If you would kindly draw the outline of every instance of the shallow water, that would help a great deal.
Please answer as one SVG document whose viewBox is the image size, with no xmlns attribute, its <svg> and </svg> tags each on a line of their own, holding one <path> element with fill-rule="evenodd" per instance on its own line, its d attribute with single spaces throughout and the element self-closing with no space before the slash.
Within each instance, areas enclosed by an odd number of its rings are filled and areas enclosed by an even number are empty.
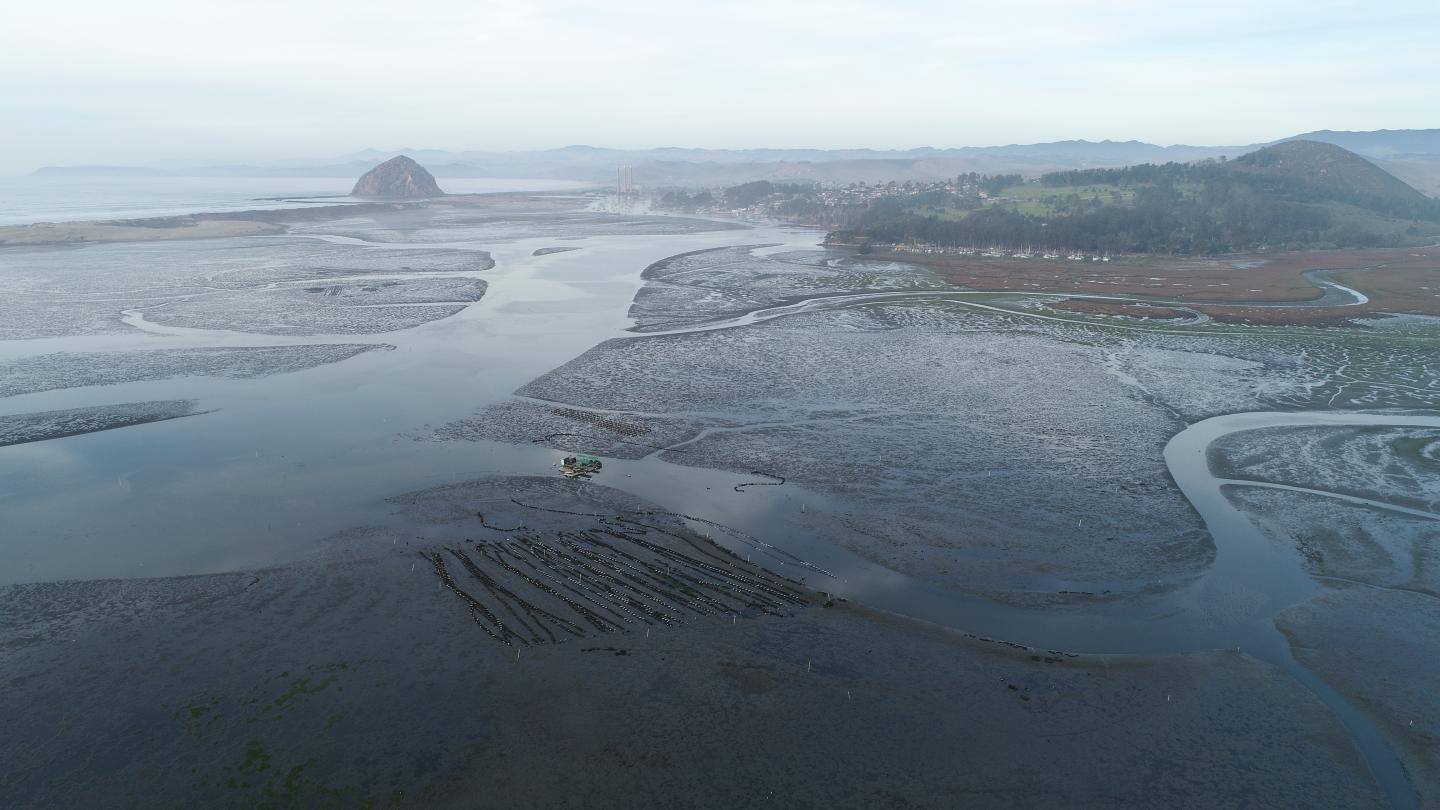
<svg viewBox="0 0 1440 810">
<path fill-rule="evenodd" d="M 767 244 L 761 255 L 810 248 L 814 233 L 775 228 L 666 236 L 594 236 L 575 242 L 582 250 L 533 256 L 551 237 L 500 244 L 454 241 L 424 246 L 493 253 L 494 270 L 447 274 L 485 279 L 491 284 L 484 298 L 454 316 L 392 333 L 298 337 L 163 326 L 132 310 L 123 316 L 133 333 L 0 342 L 0 359 L 59 352 L 170 348 L 377 343 L 388 348 L 306 370 L 244 380 L 190 377 L 48 391 L 0 399 L 0 413 L 22 413 L 147 400 L 194 399 L 208 415 L 10 448 L 0 458 L 0 503 L 6 504 L 7 540 L 0 542 L 0 582 L 197 573 L 273 564 L 311 556 L 318 539 L 353 526 L 387 523 L 387 496 L 480 474 L 548 474 L 560 454 L 537 446 L 418 440 L 432 428 L 468 416 L 606 339 L 628 335 L 634 339 L 743 327 L 778 317 L 881 300 L 926 300 L 941 297 L 978 309 L 1013 312 L 984 302 L 987 294 L 898 291 L 823 296 L 690 326 L 636 335 L 626 332 L 641 269 L 668 255 L 727 245 Z M 921 618 L 1039 646 L 1096 652 L 1155 652 L 1230 646 L 1315 587 L 1296 561 L 1270 547 L 1252 524 L 1220 494 L 1223 483 L 1204 464 L 1204 449 L 1221 434 L 1271 425 L 1344 422 L 1334 415 L 1254 414 L 1207 419 L 1176 436 L 1165 456 L 1173 475 L 1211 528 L 1220 550 L 1215 569 L 1199 583 L 1168 595 L 1142 613 L 1131 607 L 1100 607 L 1060 616 L 939 591 L 847 552 L 809 526 L 799 506 L 840 515 L 846 506 L 794 485 L 733 491 L 747 476 L 667 463 L 655 455 L 636 461 L 613 460 L 604 481 L 678 512 L 697 515 L 776 542 L 834 577 L 802 570 L 813 586 Z M 1197 601 L 1218 600 L 1235 587 L 1266 594 L 1265 607 L 1237 623 L 1217 624 Z M 403 251 L 409 246 L 322 235 L 313 237 L 366 250 Z M 1074 320 L 1031 312 L 1024 317 L 1064 323 Z M 1389 417 L 1355 417 L 1358 423 L 1376 424 Z M 1440 424 L 1413 416 L 1399 424 Z"/>
<path fill-rule="evenodd" d="M 23 413 L 113 403 L 180 398 L 197 400 L 203 417 L 7 448 L 0 452 L 0 504 L 5 504 L 6 530 L 0 538 L 0 583 L 77 578 L 177 575 L 273 564 L 312 556 L 317 541 L 336 531 L 384 518 L 384 497 L 482 472 L 549 472 L 553 451 L 415 440 L 431 427 L 462 418 L 630 326 L 625 314 L 647 264 L 678 252 L 755 240 L 754 231 L 722 231 L 674 236 L 595 236 L 573 243 L 583 249 L 535 257 L 533 251 L 556 244 L 548 238 L 484 245 L 454 244 L 451 249 L 489 250 L 498 265 L 472 274 L 491 283 L 485 298 L 454 316 L 391 334 L 296 337 L 161 327 L 120 334 L 4 341 L 0 358 L 17 359 L 56 352 L 367 343 L 394 346 L 307 370 L 245 380 L 190 377 L 58 390 L 0 398 L 0 413 Z M 814 242 L 813 235 L 775 230 L 764 238 L 799 246 Z"/>
<path fill-rule="evenodd" d="M 386 497 L 481 475 L 550 475 L 563 453 L 538 445 L 423 440 L 434 428 L 471 415 L 605 340 L 742 328 L 778 317 L 876 301 L 948 298 L 978 310 L 1014 313 L 981 293 L 889 292 L 822 296 L 680 328 L 637 335 L 627 314 L 648 264 L 679 253 L 723 246 L 769 244 L 762 254 L 814 248 L 816 233 L 782 228 L 761 229 L 663 235 L 595 235 L 562 244 L 581 250 L 535 256 L 535 250 L 558 246 L 553 235 L 500 243 L 460 240 L 420 245 L 374 244 L 353 236 L 314 234 L 317 239 L 370 252 L 431 248 L 492 253 L 494 269 L 446 273 L 488 281 L 486 296 L 453 316 L 391 333 L 297 336 L 165 326 L 132 309 L 122 316 L 125 333 L 3 341 L 0 361 L 58 352 L 372 343 L 386 347 L 315 368 L 247 379 L 184 377 L 45 391 L 0 398 L 0 415 L 153 400 L 187 399 L 212 414 L 0 449 L 0 583 L 203 573 L 275 565 L 334 550 L 321 541 L 354 526 L 410 528 Z M 1095 653 L 1151 653 L 1238 647 L 1288 669 L 1337 711 L 1399 804 L 1405 804 L 1403 781 L 1383 742 L 1348 703 L 1296 665 L 1271 621 L 1279 611 L 1311 595 L 1316 587 L 1297 554 L 1277 549 L 1222 494 L 1228 482 L 1212 474 L 1204 453 L 1212 441 L 1232 432 L 1299 424 L 1440 426 L 1437 415 L 1326 413 L 1238 413 L 1198 422 L 1175 436 L 1165 453 L 1171 474 L 1215 537 L 1217 561 L 1196 583 L 1151 599 L 1052 611 L 1018 608 L 929 586 L 847 551 L 810 520 L 813 514 L 844 515 L 848 504 L 795 485 L 733 489 L 754 476 L 668 463 L 654 454 L 635 461 L 609 460 L 598 483 L 635 494 L 668 510 L 730 526 L 735 532 L 697 526 L 722 544 L 820 590 L 965 631 L 1047 649 Z M 1022 317 L 1066 324 L 1084 321 L 1027 312 Z M 1247 611 L 1228 609 L 1238 593 L 1253 598 Z"/>
</svg>

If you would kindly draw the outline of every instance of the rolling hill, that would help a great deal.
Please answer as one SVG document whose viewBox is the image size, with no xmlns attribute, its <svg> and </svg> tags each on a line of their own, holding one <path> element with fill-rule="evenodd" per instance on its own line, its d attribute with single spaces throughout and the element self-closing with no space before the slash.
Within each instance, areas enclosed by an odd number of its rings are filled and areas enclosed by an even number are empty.
<svg viewBox="0 0 1440 810">
<path fill-rule="evenodd" d="M 1422 205 L 1427 201 L 1423 194 L 1359 155 L 1333 144 L 1306 140 L 1285 141 L 1244 155 L 1227 164 L 1231 169 L 1281 181 L 1287 186 L 1304 186 L 1319 190 L 1341 200 L 1361 198 L 1373 203 L 1392 203 L 1404 205 Z"/>
<path fill-rule="evenodd" d="M 1026 247 L 1120 253 L 1205 254 L 1274 249 L 1393 246 L 1428 243 L 1440 232 L 1440 201 L 1430 199 L 1359 155 L 1330 144 L 1292 140 L 1263 148 L 1231 160 L 1209 160 L 1191 164 L 1172 163 L 1048 173 L 1037 180 L 1015 182 L 978 200 L 961 194 L 884 199 L 858 212 L 847 212 L 845 224 L 883 242 L 924 242 L 943 245 Z"/>
</svg>

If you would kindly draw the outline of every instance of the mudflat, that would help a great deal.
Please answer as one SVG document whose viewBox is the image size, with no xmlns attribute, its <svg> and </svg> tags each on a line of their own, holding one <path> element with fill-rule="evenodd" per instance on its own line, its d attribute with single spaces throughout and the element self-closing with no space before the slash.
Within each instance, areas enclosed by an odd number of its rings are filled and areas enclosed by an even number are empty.
<svg viewBox="0 0 1440 810">
<path fill-rule="evenodd" d="M 1123 807 L 1203 807 L 1254 800 L 1267 805 L 1376 808 L 1385 804 L 1344 733 L 1322 704 L 1271 667 L 1242 653 L 1217 652 L 1165 657 L 1080 656 L 995 643 L 849 603 L 792 605 L 781 614 L 749 610 L 654 626 L 638 623 L 558 644 L 497 641 L 422 557 L 453 545 L 473 552 L 474 517 L 448 521 L 449 543 L 370 533 L 338 538 L 346 558 L 224 575 L 23 585 L 0 588 L 0 652 L 8 676 L 0 701 L 9 730 L 0 743 L 7 774 L 0 796 L 10 806 L 213 804 L 300 806 L 473 806 L 474 802 L 535 806 L 737 806 L 763 802 L 851 807 L 887 805 L 1000 807 L 1049 801 Z M 555 507 L 579 507 L 547 482 L 508 480 L 406 501 L 438 521 L 442 502 L 509 492 Z M 532 537 L 595 528 L 595 520 L 532 511 Z M 590 484 L 585 508 L 643 508 L 631 498 Z M 480 581 L 459 572 L 461 587 L 482 593 Z"/>
</svg>

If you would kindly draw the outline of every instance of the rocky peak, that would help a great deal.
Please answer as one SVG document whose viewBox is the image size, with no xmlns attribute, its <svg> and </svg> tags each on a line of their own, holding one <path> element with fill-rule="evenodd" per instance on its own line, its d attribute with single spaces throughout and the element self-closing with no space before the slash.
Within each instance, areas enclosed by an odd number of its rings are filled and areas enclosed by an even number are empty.
<svg viewBox="0 0 1440 810">
<path fill-rule="evenodd" d="M 409 157 L 401 155 L 381 163 L 360 177 L 352 191 L 351 196 L 394 198 L 423 198 L 443 196 L 444 192 L 439 187 L 434 178 L 425 168 Z"/>
</svg>

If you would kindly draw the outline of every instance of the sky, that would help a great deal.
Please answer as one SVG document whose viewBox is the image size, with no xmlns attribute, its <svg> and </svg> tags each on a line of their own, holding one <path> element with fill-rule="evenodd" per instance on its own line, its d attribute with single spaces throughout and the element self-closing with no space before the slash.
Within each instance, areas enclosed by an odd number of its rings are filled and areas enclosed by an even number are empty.
<svg viewBox="0 0 1440 810">
<path fill-rule="evenodd" d="M 885 148 L 977 146 L 1080 138 L 1219 145 L 1263 142 L 1316 129 L 1430 128 L 1440 125 L 1440 3 L 1264 0 L 1181 2 L 1012 0 L 918 2 L 863 0 L 730 0 L 719 2 L 449 0 L 208 3 L 191 0 L 51 1 L 9 4 L 0 23 L 0 173 L 21 173 L 46 164 L 170 165 L 324 159 L 368 148 L 520 150 L 580 144 L 624 148 L 655 146 Z"/>
</svg>

